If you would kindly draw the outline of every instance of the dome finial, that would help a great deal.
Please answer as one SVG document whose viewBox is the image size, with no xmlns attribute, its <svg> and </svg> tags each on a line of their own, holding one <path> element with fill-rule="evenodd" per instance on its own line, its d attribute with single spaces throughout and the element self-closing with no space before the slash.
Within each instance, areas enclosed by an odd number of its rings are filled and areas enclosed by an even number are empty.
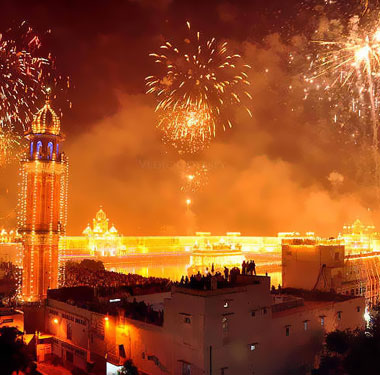
<svg viewBox="0 0 380 375">
<path fill-rule="evenodd" d="M 58 115 L 54 111 L 51 106 L 51 101 L 50 97 L 51 93 L 51 88 L 47 86 L 44 90 L 45 96 L 46 94 L 45 100 L 45 104 L 36 114 L 32 122 L 31 128 L 31 132 L 37 134 L 45 134 L 60 135 L 60 119 Z"/>
<path fill-rule="evenodd" d="M 45 103 L 50 104 L 51 100 L 51 91 L 52 93 L 51 87 L 47 86 L 44 91 L 45 91 Z"/>
</svg>

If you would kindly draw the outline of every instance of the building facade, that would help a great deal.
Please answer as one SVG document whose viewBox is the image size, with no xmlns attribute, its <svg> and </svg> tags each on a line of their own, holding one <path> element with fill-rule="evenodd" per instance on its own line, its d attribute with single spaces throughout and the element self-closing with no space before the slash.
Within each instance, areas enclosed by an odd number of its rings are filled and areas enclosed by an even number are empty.
<svg viewBox="0 0 380 375">
<path fill-rule="evenodd" d="M 93 220 L 92 227 L 89 223 L 83 231 L 81 236 L 62 236 L 60 240 L 60 250 L 64 259 L 70 259 L 92 257 L 115 257 L 126 256 L 136 254 L 158 254 L 162 253 L 175 254 L 188 253 L 192 251 L 194 247 L 208 247 L 222 243 L 236 245 L 240 246 L 243 252 L 267 253 L 272 254 L 280 254 L 281 250 L 281 237 L 270 237 L 242 236 L 236 232 L 230 232 L 225 235 L 219 236 L 215 236 L 208 232 L 199 232 L 192 236 L 125 236 L 120 234 L 114 225 L 109 226 L 109 219 L 102 207 L 96 214 Z"/>
<path fill-rule="evenodd" d="M 314 237 L 300 237 L 284 239 L 282 243 L 282 282 L 284 287 L 300 288 L 311 290 L 333 291 L 342 294 L 347 295 L 364 296 L 368 306 L 376 305 L 380 300 L 380 251 L 371 251 L 353 254 L 349 250 L 349 254 L 346 253 L 345 243 L 343 239 L 321 239 Z"/>
<path fill-rule="evenodd" d="M 239 276 L 234 283 L 209 289 L 195 289 L 188 286 L 174 286 L 169 297 L 165 294 L 162 299 L 163 322 L 159 324 L 149 323 L 149 319 L 131 320 L 125 313 L 122 302 L 117 302 L 110 297 L 94 310 L 95 302 L 91 297 L 91 308 L 86 306 L 85 293 L 81 292 L 81 300 L 76 303 L 73 291 L 68 301 L 52 296 L 47 299 L 45 319 L 45 330 L 53 335 L 52 352 L 63 360 L 68 367 L 91 368 L 94 373 L 116 375 L 125 360 L 132 359 L 141 374 L 158 375 L 168 374 L 179 375 L 202 375 L 206 374 L 243 375 L 259 374 L 263 375 L 294 374 L 301 369 L 310 370 L 318 360 L 325 333 L 337 329 L 352 329 L 364 327 L 364 298 L 329 294 L 324 297 L 293 293 L 272 294 L 270 290 L 270 278 L 265 276 Z M 148 295 L 144 300 L 147 304 L 154 301 L 157 310 L 157 296 Z"/>
<path fill-rule="evenodd" d="M 21 311 L 13 308 L 7 307 L 0 307 L 0 328 L 5 327 L 14 327 L 19 331 L 23 333 L 24 331 L 24 313 Z"/>
<path fill-rule="evenodd" d="M 22 177 L 20 197 L 19 227 L 18 232 L 22 235 L 23 249 L 22 299 L 26 301 L 39 301 L 46 297 L 47 289 L 58 287 L 59 260 L 58 249 L 60 236 L 65 233 L 67 213 L 68 164 L 65 156 L 60 149 L 60 145 L 64 138 L 60 129 L 60 119 L 51 107 L 51 103 L 48 98 L 42 109 L 35 115 L 31 125 L 25 136 L 29 143 L 29 152 L 21 163 L 21 173 Z"/>
</svg>

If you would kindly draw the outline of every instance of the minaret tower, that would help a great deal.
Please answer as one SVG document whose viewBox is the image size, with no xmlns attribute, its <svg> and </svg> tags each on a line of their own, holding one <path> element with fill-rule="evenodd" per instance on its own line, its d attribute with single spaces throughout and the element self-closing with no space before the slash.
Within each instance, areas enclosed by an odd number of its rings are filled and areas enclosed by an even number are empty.
<svg viewBox="0 0 380 375">
<path fill-rule="evenodd" d="M 19 232 L 23 239 L 23 261 L 22 300 L 27 301 L 40 301 L 46 297 L 47 289 L 58 288 L 59 258 L 58 249 L 59 239 L 65 232 L 67 212 L 68 164 L 65 155 L 60 152 L 60 144 L 64 139 L 60 129 L 60 119 L 51 107 L 51 99 L 47 97 L 45 104 L 36 114 L 25 136 L 29 143 L 29 151 L 21 163 L 22 182 L 20 195 Z"/>
</svg>

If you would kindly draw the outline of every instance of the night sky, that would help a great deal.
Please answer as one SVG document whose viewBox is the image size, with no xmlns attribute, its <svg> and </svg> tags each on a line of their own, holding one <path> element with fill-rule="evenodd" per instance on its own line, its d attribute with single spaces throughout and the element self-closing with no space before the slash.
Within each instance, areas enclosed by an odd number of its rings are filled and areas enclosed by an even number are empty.
<svg viewBox="0 0 380 375">
<path fill-rule="evenodd" d="M 331 124 L 331 115 L 311 101 L 304 101 L 304 83 L 301 78 L 307 63 L 302 61 L 308 40 L 316 29 L 321 28 L 327 17 L 334 18 L 347 12 L 335 4 L 326 10 L 323 2 L 271 1 L 161 0 L 25 1 L 3 0 L 1 4 L 0 32 L 25 20 L 41 35 L 44 45 L 55 57 L 58 71 L 71 77 L 72 87 L 69 94 L 72 108 L 63 107 L 62 129 L 67 138 L 64 148 L 70 162 L 68 234 L 80 234 L 101 205 L 120 232 L 126 235 L 188 234 L 200 230 L 221 234 L 227 231 L 237 231 L 247 235 L 274 235 L 280 231 L 315 231 L 324 235 L 335 235 L 342 225 L 360 217 L 365 221 L 376 220 L 371 193 L 371 188 L 362 175 L 366 168 L 360 149 L 366 146 L 350 143 Z M 154 98 L 145 95 L 144 78 L 156 69 L 148 53 L 155 51 L 164 40 L 178 40 L 184 37 L 186 20 L 204 35 L 224 40 L 253 67 L 250 73 L 253 119 L 238 110 L 234 114 L 234 127 L 224 132 L 219 132 L 207 150 L 194 155 L 180 155 L 170 146 L 162 142 L 160 133 L 155 127 Z M 10 227 L 16 223 L 14 208 L 17 202 L 17 163 L 0 170 L 0 225 Z M 197 193 L 182 192 L 184 163 L 205 164 L 209 171 L 207 181 Z M 289 54 L 296 56 L 297 64 L 289 66 Z M 185 208 L 188 196 L 192 199 L 191 209 Z"/>
</svg>

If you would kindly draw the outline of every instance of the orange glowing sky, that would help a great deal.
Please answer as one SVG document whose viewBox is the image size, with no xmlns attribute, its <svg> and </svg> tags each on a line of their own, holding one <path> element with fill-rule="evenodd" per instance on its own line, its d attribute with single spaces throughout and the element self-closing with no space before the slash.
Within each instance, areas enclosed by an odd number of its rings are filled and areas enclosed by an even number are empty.
<svg viewBox="0 0 380 375">
<path fill-rule="evenodd" d="M 343 225 L 359 217 L 364 221 L 375 219 L 371 189 L 360 171 L 365 170 L 365 160 L 359 156 L 359 146 L 344 142 L 331 126 L 327 115 L 303 100 L 304 88 L 300 74 L 289 68 L 289 53 L 300 50 L 314 28 L 324 27 L 322 14 L 315 14 L 312 7 L 307 7 L 295 0 L 285 3 L 279 0 L 268 2 L 169 0 L 132 0 L 110 4 L 100 0 L 73 2 L 69 5 L 58 2 L 49 3 L 5 0 L 2 6 L 1 25 L 26 19 L 41 30 L 52 29 L 52 34 L 46 45 L 56 55 L 58 68 L 70 76 L 74 85 L 71 95 L 73 108 L 64 112 L 61 126 L 67 137 L 64 147 L 70 161 L 68 234 L 80 234 L 101 204 L 121 234 L 184 234 L 198 230 L 220 233 L 238 231 L 248 235 L 270 235 L 282 231 L 315 231 L 326 235 L 335 234 Z M 175 35 L 187 19 L 201 31 L 227 41 L 253 67 L 250 76 L 253 101 L 253 119 L 240 110 L 234 113 L 234 127 L 223 133 L 219 133 L 208 149 L 195 155 L 180 155 L 172 148 L 162 142 L 161 135 L 155 126 L 154 99 L 145 95 L 144 79 L 154 68 L 148 54 L 170 35 Z M 0 225 L 11 227 L 16 223 L 14 210 L 17 200 L 17 164 L 0 169 Z M 209 170 L 207 185 L 195 193 L 185 193 L 181 190 L 183 170 L 186 163 L 202 163 Z M 186 199 L 192 199 L 188 208 Z M 288 26 L 292 17 L 293 27 Z"/>
</svg>

